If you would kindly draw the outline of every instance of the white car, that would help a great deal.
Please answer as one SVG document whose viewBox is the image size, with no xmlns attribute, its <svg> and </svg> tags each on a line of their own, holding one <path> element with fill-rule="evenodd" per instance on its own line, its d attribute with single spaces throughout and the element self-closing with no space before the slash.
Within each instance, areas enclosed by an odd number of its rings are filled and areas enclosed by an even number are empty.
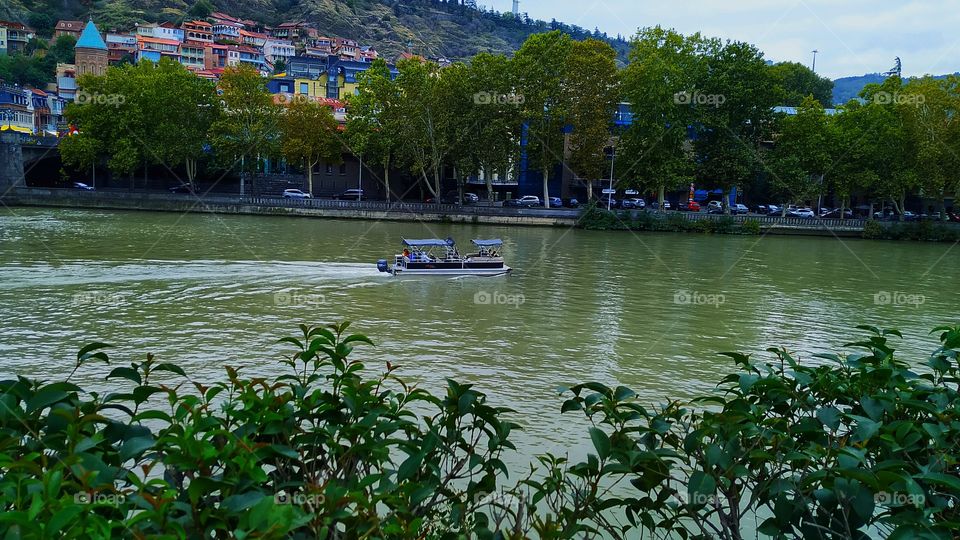
<svg viewBox="0 0 960 540">
<path fill-rule="evenodd" d="M 788 214 L 792 217 L 809 218 L 815 218 L 815 213 L 812 209 L 808 208 L 801 208 L 792 211 Z"/>
<path fill-rule="evenodd" d="M 313 197 L 309 194 L 298 189 L 286 189 L 283 193 L 283 198 L 300 199 L 309 199 Z"/>
<path fill-rule="evenodd" d="M 714 200 L 709 202 L 706 207 L 708 211 L 712 211 L 721 210 L 723 209 L 722 203 L 723 202 Z"/>
<path fill-rule="evenodd" d="M 528 195 L 520 198 L 517 202 L 522 206 L 538 206 L 542 205 L 541 200 L 538 196 Z"/>
<path fill-rule="evenodd" d="M 731 209 L 733 213 L 740 214 L 746 214 L 749 212 L 748 207 L 743 204 L 738 203 L 734 206 Z"/>
</svg>

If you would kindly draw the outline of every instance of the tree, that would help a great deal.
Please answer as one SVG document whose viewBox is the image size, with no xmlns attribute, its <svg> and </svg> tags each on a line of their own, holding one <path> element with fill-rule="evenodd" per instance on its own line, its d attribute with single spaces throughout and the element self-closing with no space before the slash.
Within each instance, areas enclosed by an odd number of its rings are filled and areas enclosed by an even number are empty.
<svg viewBox="0 0 960 540">
<path fill-rule="evenodd" d="M 956 172 L 960 167 L 960 76 L 952 75 L 942 79 L 927 77 L 911 80 L 902 88 L 900 101 L 904 106 L 900 108 L 904 115 L 905 126 L 908 136 L 916 145 L 916 165 L 922 196 L 937 200 L 937 208 L 940 218 L 944 218 L 945 198 L 957 194 L 960 186 Z"/>
<path fill-rule="evenodd" d="M 343 146 L 337 132 L 338 124 L 330 107 L 309 99 L 295 99 L 285 108 L 280 123 L 281 141 L 280 145 L 282 153 L 288 160 L 302 162 L 307 169 L 308 191 L 313 196 L 313 171 L 320 159 L 334 164 L 342 160 Z"/>
<path fill-rule="evenodd" d="M 402 119 L 399 115 L 399 96 L 389 68 L 384 59 L 376 59 L 369 69 L 358 75 L 358 90 L 356 95 L 347 96 L 348 116 L 346 128 L 346 136 L 350 150 L 360 156 L 365 156 L 367 161 L 383 167 L 383 181 L 388 203 L 391 199 L 390 178 L 390 170 L 401 143 L 398 135 L 401 130 Z"/>
<path fill-rule="evenodd" d="M 869 153 L 865 155 L 865 166 L 875 174 L 877 182 L 875 192 L 882 199 L 890 201 L 902 221 L 907 194 L 918 188 L 919 180 L 917 169 L 917 140 L 911 137 L 908 128 L 907 114 L 910 107 L 917 106 L 913 101 L 901 99 L 903 86 L 902 81 L 898 76 L 889 77 L 883 84 L 866 85 L 860 96 L 867 102 L 859 116 L 868 135 L 872 140 L 868 147 Z"/>
<path fill-rule="evenodd" d="M 779 127 L 775 145 L 772 154 L 771 181 L 784 202 L 806 203 L 813 195 L 822 190 L 823 178 L 830 163 L 831 151 L 835 144 L 830 122 L 821 104 L 810 95 L 802 101 L 796 115 L 782 115 L 778 122 Z M 783 215 L 786 216 L 786 205 L 783 205 Z"/>
<path fill-rule="evenodd" d="M 239 163 L 243 191 L 243 176 L 256 169 L 255 156 L 272 155 L 276 154 L 279 110 L 266 88 L 266 82 L 252 66 L 243 64 L 225 69 L 220 81 L 221 98 L 224 108 L 224 114 L 214 122 L 211 128 L 213 146 L 222 165 L 231 170 Z"/>
<path fill-rule="evenodd" d="M 702 55 L 707 42 L 699 35 L 686 37 L 674 31 L 655 27 L 641 30 L 633 41 L 629 64 L 623 72 L 624 93 L 632 108 L 633 118 L 621 141 L 621 174 L 630 186 L 651 191 L 657 194 L 662 212 L 666 189 L 676 188 L 693 180 L 693 164 L 688 143 L 688 127 L 696 123 L 699 107 L 687 97 L 692 96 L 704 66 Z"/>
<path fill-rule="evenodd" d="M 691 97 L 698 108 L 701 129 L 695 144 L 697 153 L 698 177 L 724 191 L 724 209 L 729 214 L 729 193 L 733 187 L 743 185 L 753 175 L 759 172 L 758 152 L 759 146 L 771 124 L 773 107 L 781 100 L 780 92 L 760 51 L 750 44 L 739 42 L 728 42 L 721 46 L 715 42 L 706 58 L 705 77 Z"/>
<path fill-rule="evenodd" d="M 209 0 L 197 0 L 190 8 L 188 11 L 188 15 L 200 19 L 208 18 L 215 8 Z"/>
<path fill-rule="evenodd" d="M 829 184 L 840 201 L 841 205 L 840 218 L 844 219 L 844 210 L 848 207 L 851 196 L 856 190 L 868 193 L 876 187 L 879 181 L 877 173 L 873 170 L 870 156 L 874 154 L 876 141 L 872 134 L 866 132 L 867 124 L 864 120 L 865 115 L 869 112 L 860 101 L 853 100 L 842 108 L 841 113 L 833 117 L 835 136 L 832 158 L 833 166 L 828 177 Z"/>
<path fill-rule="evenodd" d="M 222 113 L 213 82 L 198 77 L 180 64 L 163 57 L 142 84 L 141 105 L 153 111 L 150 117 L 156 120 L 149 125 L 150 152 L 155 160 L 171 169 L 183 165 L 186 172 L 187 181 L 195 192 L 198 162 L 204 155 L 204 145 L 208 142 L 209 130 Z"/>
<path fill-rule="evenodd" d="M 577 177 L 587 181 L 588 199 L 592 199 L 592 187 L 595 180 L 603 177 L 607 159 L 604 151 L 610 138 L 610 124 L 620 99 L 620 79 L 616 63 L 617 53 L 608 43 L 593 39 L 588 39 L 580 42 L 573 42 L 566 60 L 563 98 L 565 105 L 567 124 L 571 126 L 569 166 Z"/>
<path fill-rule="evenodd" d="M 469 93 L 474 106 L 469 108 L 469 115 L 465 120 L 470 128 L 468 149 L 472 152 L 478 169 L 483 171 L 488 199 L 493 200 L 492 176 L 494 172 L 507 174 L 516 161 L 519 145 L 521 122 L 518 118 L 520 99 L 516 91 L 514 77 L 510 60 L 506 56 L 481 53 L 472 58 L 469 65 L 468 78 Z"/>
<path fill-rule="evenodd" d="M 527 150 L 530 162 L 530 169 L 538 169 L 542 172 L 544 205 L 549 208 L 549 177 L 556 165 L 562 162 L 564 138 L 563 130 L 566 118 L 565 101 L 563 97 L 563 88 L 566 72 L 567 59 L 571 46 L 571 37 L 556 30 L 546 33 L 530 35 L 516 54 L 512 62 L 518 90 L 524 99 L 520 114 L 527 126 L 528 140 Z"/>
<path fill-rule="evenodd" d="M 443 129 L 448 125 L 445 115 L 451 114 L 439 102 L 439 82 L 441 77 L 439 67 L 434 63 L 414 58 L 400 61 L 397 66 L 399 73 L 395 81 L 398 100 L 397 115 L 405 121 L 398 124 L 398 136 L 403 145 L 401 155 L 431 194 L 436 198 L 440 198 L 442 165 L 450 149 L 451 140 Z"/>
<path fill-rule="evenodd" d="M 813 96 L 823 107 L 831 107 L 833 103 L 833 81 L 828 78 L 819 76 L 807 66 L 796 62 L 780 62 L 769 67 L 775 81 L 783 89 L 783 98 L 780 104 L 793 107 L 800 106 L 804 99 L 809 96 Z"/>
</svg>

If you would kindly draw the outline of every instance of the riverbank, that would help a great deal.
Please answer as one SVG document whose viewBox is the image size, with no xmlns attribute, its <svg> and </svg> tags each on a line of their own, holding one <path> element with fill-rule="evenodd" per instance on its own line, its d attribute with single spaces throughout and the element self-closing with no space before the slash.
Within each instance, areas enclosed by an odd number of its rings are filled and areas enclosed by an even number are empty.
<svg viewBox="0 0 960 540">
<path fill-rule="evenodd" d="M 0 197 L 0 202 L 7 206 L 71 208 L 246 215 L 289 216 L 383 221 L 560 227 L 578 227 L 591 230 L 615 230 L 757 235 L 762 234 L 840 237 L 897 240 L 960 241 L 960 226 L 947 223 L 902 223 L 880 222 L 861 219 L 813 219 L 789 217 L 741 215 L 730 216 L 701 213 L 668 212 L 663 214 L 641 210 L 608 211 L 600 208 L 574 209 L 523 208 L 479 205 L 455 205 L 409 202 L 355 201 L 319 199 L 302 200 L 273 197 L 243 197 L 219 194 L 199 197 L 187 194 L 116 191 L 91 191 L 39 188 L 16 188 Z"/>
</svg>

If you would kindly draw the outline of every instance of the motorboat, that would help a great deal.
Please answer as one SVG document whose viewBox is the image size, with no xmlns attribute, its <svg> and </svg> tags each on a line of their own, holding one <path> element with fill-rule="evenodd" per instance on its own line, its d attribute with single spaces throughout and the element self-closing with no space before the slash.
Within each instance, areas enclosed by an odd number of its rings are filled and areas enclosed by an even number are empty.
<svg viewBox="0 0 960 540">
<path fill-rule="evenodd" d="M 404 239 L 402 243 L 403 251 L 395 256 L 392 266 L 387 259 L 378 260 L 378 270 L 395 276 L 408 275 L 473 276 L 491 277 L 510 273 L 512 269 L 505 264 L 501 254 L 503 243 L 501 239 L 472 240 L 474 253 L 465 255 L 460 254 L 455 241 L 451 238 L 444 239 L 426 239 L 412 240 Z"/>
</svg>

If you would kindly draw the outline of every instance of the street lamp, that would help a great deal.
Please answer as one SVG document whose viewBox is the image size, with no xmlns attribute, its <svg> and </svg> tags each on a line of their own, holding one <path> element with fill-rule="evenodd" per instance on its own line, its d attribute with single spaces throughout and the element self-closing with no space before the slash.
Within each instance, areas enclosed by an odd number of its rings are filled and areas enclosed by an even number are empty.
<svg viewBox="0 0 960 540">
<path fill-rule="evenodd" d="M 812 70 L 815 74 L 816 70 L 816 57 L 819 51 L 815 49 L 815 50 L 812 51 L 813 57 Z"/>
<path fill-rule="evenodd" d="M 359 162 L 360 170 L 359 168 L 358 187 L 357 200 L 358 202 L 362 201 L 362 179 L 363 163 L 362 152 L 359 156 Z"/>
<path fill-rule="evenodd" d="M 614 169 L 616 154 L 616 145 L 614 142 L 611 146 L 612 148 L 611 163 L 609 183 L 609 190 L 607 196 L 607 210 L 609 211 L 611 208 L 611 204 L 613 193 L 613 189 Z"/>
</svg>

